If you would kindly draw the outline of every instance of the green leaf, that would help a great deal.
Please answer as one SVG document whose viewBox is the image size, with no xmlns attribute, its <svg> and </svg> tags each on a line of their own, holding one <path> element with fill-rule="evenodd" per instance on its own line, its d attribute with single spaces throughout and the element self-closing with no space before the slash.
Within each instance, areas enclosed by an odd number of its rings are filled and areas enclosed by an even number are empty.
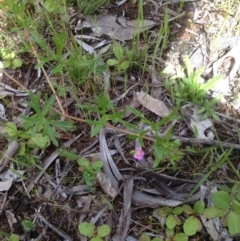
<svg viewBox="0 0 240 241">
<path fill-rule="evenodd" d="M 220 208 L 226 210 L 230 208 L 231 201 L 231 197 L 230 196 L 227 192 L 223 191 L 218 191 L 214 193 L 213 193 L 211 197 L 214 204 L 215 205 Z"/>
<path fill-rule="evenodd" d="M 187 214 L 193 214 L 194 212 L 190 205 L 186 204 L 185 204 L 181 207 L 183 208 L 183 212 L 185 212 Z"/>
<path fill-rule="evenodd" d="M 7 135 L 8 133 L 9 137 L 17 137 L 18 133 L 17 126 L 12 122 L 7 122 L 6 127 Z"/>
<path fill-rule="evenodd" d="M 119 61 L 115 59 L 109 59 L 108 58 L 107 63 L 109 66 L 114 66 L 119 65 Z"/>
<path fill-rule="evenodd" d="M 228 218 L 228 228 L 231 235 L 237 234 L 240 233 L 240 215 L 232 211 L 231 211 Z"/>
<path fill-rule="evenodd" d="M 102 123 L 97 124 L 92 130 L 91 133 L 91 137 L 92 137 L 96 136 L 100 131 L 102 127 L 103 129 L 104 124 Z"/>
<path fill-rule="evenodd" d="M 239 202 L 240 200 L 240 184 L 238 183 L 234 183 L 234 184 L 231 190 L 231 195 L 233 198 L 237 198 Z"/>
<path fill-rule="evenodd" d="M 196 214 L 201 214 L 204 210 L 205 206 L 204 202 L 199 200 L 200 201 L 197 201 L 194 205 L 193 209 Z"/>
<path fill-rule="evenodd" d="M 16 67 L 17 68 L 22 66 L 22 60 L 17 58 L 15 59 L 14 59 L 12 63 L 14 67 Z"/>
<path fill-rule="evenodd" d="M 182 233 L 177 233 L 174 237 L 174 241 L 188 241 L 188 236 L 186 234 Z"/>
<path fill-rule="evenodd" d="M 181 206 L 173 208 L 172 213 L 176 215 L 182 214 L 183 210 Z"/>
<path fill-rule="evenodd" d="M 193 216 L 191 216 L 184 222 L 183 229 L 186 235 L 191 236 L 196 234 L 196 232 L 201 230 L 202 229 L 202 225 L 198 218 Z"/>
<path fill-rule="evenodd" d="M 47 136 L 43 136 L 43 135 L 39 133 L 35 133 L 37 134 L 31 138 L 31 139 L 36 146 L 42 149 L 44 149 L 50 145 L 50 138 Z"/>
<path fill-rule="evenodd" d="M 20 240 L 19 235 L 13 234 L 11 234 L 10 238 L 9 236 L 9 241 L 19 241 Z"/>
<path fill-rule="evenodd" d="M 169 229 L 167 226 L 165 230 L 166 237 L 168 237 L 169 238 L 174 236 L 174 229 Z"/>
<path fill-rule="evenodd" d="M 52 0 L 46 0 L 44 6 L 46 10 L 50 13 L 55 11 L 56 7 L 56 5 L 54 1 Z"/>
<path fill-rule="evenodd" d="M 99 236 L 95 236 L 97 237 L 93 237 L 89 240 L 92 241 L 103 241 L 103 239 Z"/>
<path fill-rule="evenodd" d="M 203 85 L 202 84 L 202 89 L 205 91 L 207 91 L 215 86 L 220 79 L 222 79 L 222 76 L 220 75 L 218 75 L 214 77 L 209 80 Z"/>
<path fill-rule="evenodd" d="M 166 219 L 166 225 L 169 229 L 173 229 L 176 225 L 176 222 L 172 214 L 169 214 Z"/>
<path fill-rule="evenodd" d="M 101 161 L 97 161 L 92 164 L 92 168 L 97 172 L 99 172 L 103 166 L 103 162 Z"/>
<path fill-rule="evenodd" d="M 113 52 L 115 56 L 117 59 L 117 60 L 121 61 L 123 58 L 123 47 L 121 45 L 117 44 L 115 46 L 114 44 L 113 51 Z"/>
<path fill-rule="evenodd" d="M 167 215 L 171 213 L 172 209 L 173 208 L 165 207 L 163 208 L 161 208 L 157 210 L 158 215 L 162 217 L 166 217 Z"/>
<path fill-rule="evenodd" d="M 101 226 L 97 228 L 97 232 L 98 236 L 103 237 L 105 237 L 109 235 L 111 231 L 111 230 L 110 226 L 105 224 L 106 225 L 101 225 Z"/>
<path fill-rule="evenodd" d="M 77 160 L 78 165 L 80 165 L 82 167 L 86 167 L 91 166 L 90 163 L 90 162 L 87 158 L 83 157 Z"/>
<path fill-rule="evenodd" d="M 150 241 L 151 239 L 148 234 L 144 232 L 145 233 L 142 233 L 138 240 L 139 241 Z"/>
<path fill-rule="evenodd" d="M 49 134 L 48 135 L 52 142 L 57 148 L 58 146 L 58 142 L 56 138 L 57 137 L 58 139 L 59 135 L 54 131 L 54 129 L 50 127 L 50 126 L 46 124 L 45 129 L 44 133 L 45 132 Z"/>
<path fill-rule="evenodd" d="M 237 200 L 233 200 L 232 203 L 232 211 L 238 214 L 240 214 L 240 204 Z"/>
<path fill-rule="evenodd" d="M 90 237 L 94 235 L 94 231 L 95 227 L 93 223 L 83 222 L 78 225 L 78 229 L 80 233 L 81 234 L 85 236 Z"/>
<path fill-rule="evenodd" d="M 162 70 L 160 74 L 164 76 L 165 75 L 170 75 L 171 73 L 171 75 L 176 73 L 175 68 L 173 65 L 169 65 L 167 66 Z"/>
<path fill-rule="evenodd" d="M 121 69 L 126 70 L 129 68 L 129 61 L 123 61 L 119 66 Z"/>
<path fill-rule="evenodd" d="M 9 68 L 11 64 L 11 61 L 7 60 L 3 60 L 2 62 L 5 68 Z"/>
<path fill-rule="evenodd" d="M 219 208 L 215 206 L 210 206 L 212 207 L 209 207 L 205 209 L 204 210 L 202 215 L 206 218 L 211 219 L 218 217 L 222 217 L 222 216 L 226 215 L 227 211 L 228 210 L 224 210 Z"/>
</svg>

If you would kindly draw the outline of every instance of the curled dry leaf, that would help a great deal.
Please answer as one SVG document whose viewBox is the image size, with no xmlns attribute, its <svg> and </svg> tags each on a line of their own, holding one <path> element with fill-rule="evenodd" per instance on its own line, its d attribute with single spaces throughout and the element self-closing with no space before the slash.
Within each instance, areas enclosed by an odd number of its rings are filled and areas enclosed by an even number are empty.
<svg viewBox="0 0 240 241">
<path fill-rule="evenodd" d="M 199 119 L 201 118 L 201 116 L 196 114 L 196 113 L 198 110 L 199 109 L 195 107 L 190 104 L 181 107 L 181 112 L 184 117 L 185 120 L 190 129 L 194 132 L 198 140 L 199 139 L 213 139 L 213 137 L 214 137 L 212 132 L 209 132 L 209 136 L 207 136 L 205 135 L 205 131 L 209 128 L 213 126 L 212 121 L 208 118 L 203 120 Z"/>
<path fill-rule="evenodd" d="M 161 117 L 164 117 L 169 116 L 170 112 L 168 108 L 163 102 L 163 101 L 156 99 L 152 97 L 143 91 L 135 93 L 137 94 L 137 101 L 143 106 L 152 112 Z"/>
<path fill-rule="evenodd" d="M 107 177 L 106 176 L 103 172 L 99 172 L 97 175 L 97 179 L 100 185 L 105 193 L 112 198 L 116 197 L 117 193 L 118 193 L 116 189 L 113 187 L 111 182 L 109 178 Z"/>
<path fill-rule="evenodd" d="M 129 40 L 133 38 L 139 33 L 146 31 L 159 24 L 157 22 L 149 20 L 138 21 L 134 20 L 127 20 L 122 16 L 118 18 L 117 17 L 116 15 L 100 15 L 98 16 L 86 16 L 84 17 L 85 21 L 83 21 L 82 26 L 86 28 L 90 28 L 93 32 L 92 36 L 96 36 L 99 37 L 103 35 L 107 35 L 111 37 L 112 39 L 116 39 L 122 41 L 124 41 Z"/>
<path fill-rule="evenodd" d="M 0 192 L 4 191 L 8 191 L 12 185 L 13 179 L 9 179 L 8 181 L 0 182 Z"/>
</svg>

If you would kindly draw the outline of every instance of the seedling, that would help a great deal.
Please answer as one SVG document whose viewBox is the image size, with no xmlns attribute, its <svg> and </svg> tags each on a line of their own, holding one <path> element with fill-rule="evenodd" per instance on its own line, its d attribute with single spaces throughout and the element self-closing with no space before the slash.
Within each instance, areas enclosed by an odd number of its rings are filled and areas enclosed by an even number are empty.
<svg viewBox="0 0 240 241">
<path fill-rule="evenodd" d="M 19 235 L 13 234 L 11 234 L 8 241 L 19 241 L 20 239 Z"/>
<path fill-rule="evenodd" d="M 94 224 L 93 223 L 83 222 L 78 225 L 78 229 L 81 235 L 91 238 L 90 239 L 90 241 L 103 241 L 102 237 L 103 238 L 109 235 L 111 231 L 111 228 L 107 225 L 102 225 L 96 228 Z"/>
<path fill-rule="evenodd" d="M 10 49 L 8 48 L 3 48 L 1 49 L 0 50 L 0 57 L 2 60 L 2 61 L 4 68 L 15 69 L 22 66 L 22 60 L 16 57 L 16 53 Z"/>
<path fill-rule="evenodd" d="M 138 240 L 141 241 L 163 241 L 163 239 L 158 237 L 156 237 L 152 239 L 150 237 L 147 233 L 142 233 Z"/>
<path fill-rule="evenodd" d="M 215 120 L 219 121 L 219 119 L 214 112 L 215 107 L 217 102 L 219 101 L 221 97 L 218 97 L 209 102 L 206 98 L 207 96 L 207 91 L 214 87 L 221 78 L 220 74 L 210 79 L 205 83 L 202 83 L 204 79 L 200 79 L 205 69 L 201 68 L 195 71 L 194 70 L 191 63 L 189 58 L 186 55 L 184 58 L 185 67 L 178 66 L 175 68 L 168 66 L 161 72 L 162 76 L 167 77 L 165 76 L 170 76 L 170 78 L 166 78 L 164 82 L 165 87 L 171 94 L 173 101 L 178 105 L 185 104 L 183 103 L 191 102 L 194 104 L 202 106 L 198 113 L 203 115 L 203 118 L 206 118 L 208 116 L 212 116 Z"/>
<path fill-rule="evenodd" d="M 232 188 L 230 192 L 230 193 L 226 191 L 218 191 L 212 194 L 211 198 L 214 205 L 205 209 L 203 213 L 203 215 L 207 218 L 213 218 L 220 217 L 222 222 L 223 226 L 228 227 L 229 232 L 232 236 L 233 235 L 240 233 L 240 229 L 239 225 L 240 221 L 240 185 L 237 183 L 235 183 Z"/>
<path fill-rule="evenodd" d="M 113 51 L 115 57 L 116 57 L 115 59 L 111 59 L 107 60 L 107 64 L 110 66 L 116 66 L 119 71 L 124 70 L 122 71 L 126 71 L 129 67 L 130 62 L 126 58 L 125 53 L 124 55 L 124 50 L 122 46 L 118 44 L 116 44 L 115 46 L 114 44 Z"/>
<path fill-rule="evenodd" d="M 31 91 L 30 94 L 31 101 L 26 103 L 36 112 L 30 116 L 22 116 L 23 121 L 23 128 L 28 131 L 31 131 L 31 137 L 32 135 L 31 141 L 35 144 L 42 148 L 49 144 L 49 139 L 56 146 L 58 146 L 58 142 L 57 140 L 60 136 L 56 131 L 56 129 L 61 129 L 59 130 L 65 131 L 69 130 L 73 128 L 72 122 L 66 121 L 56 120 L 59 114 L 49 115 L 52 109 L 55 101 L 55 95 L 52 95 L 49 99 L 45 95 L 45 102 L 41 108 L 41 101 L 40 103 L 41 95 L 39 92 L 36 96 Z"/>
<path fill-rule="evenodd" d="M 24 231 L 29 232 L 35 229 L 36 225 L 29 219 L 25 219 L 23 220 L 22 220 L 21 224 L 24 230 Z"/>
<path fill-rule="evenodd" d="M 83 175 L 84 179 L 90 190 L 94 190 L 94 185 L 96 184 L 96 180 L 95 179 L 97 175 L 100 171 L 103 165 L 104 164 L 100 161 L 97 161 L 92 163 L 87 159 L 83 157 L 83 158 L 78 159 L 77 162 L 79 164 L 83 171 Z"/>
</svg>

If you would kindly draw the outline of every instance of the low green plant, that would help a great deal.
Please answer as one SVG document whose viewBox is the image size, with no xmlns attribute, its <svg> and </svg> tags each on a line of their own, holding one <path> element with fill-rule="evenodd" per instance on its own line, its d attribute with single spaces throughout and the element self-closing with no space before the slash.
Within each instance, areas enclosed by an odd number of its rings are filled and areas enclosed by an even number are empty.
<svg viewBox="0 0 240 241">
<path fill-rule="evenodd" d="M 199 216 L 203 213 L 204 209 L 204 203 L 201 201 L 199 201 L 194 204 L 193 208 L 189 205 L 185 204 L 185 205 L 172 208 L 167 207 L 159 209 L 158 211 L 158 215 L 165 220 L 166 230 L 166 241 L 171 241 L 169 240 L 177 241 L 188 240 L 188 237 L 191 236 L 195 235 L 198 231 L 201 231 L 202 227 L 201 221 L 199 220 L 198 216 Z M 184 220 L 183 226 L 182 224 L 182 220 L 178 216 L 184 213 L 189 216 Z M 175 233 L 175 227 L 181 225 L 182 225 L 183 232 L 181 232 Z"/>
<path fill-rule="evenodd" d="M 56 146 L 58 146 L 58 140 L 60 137 L 56 130 L 58 129 L 62 131 L 67 131 L 73 129 L 73 124 L 69 121 L 56 120 L 59 116 L 58 112 L 57 114 L 50 115 L 52 109 L 55 102 L 55 97 L 54 93 L 49 99 L 46 95 L 45 100 L 43 105 L 41 105 L 41 93 L 36 94 L 36 95 L 31 92 L 29 94 L 31 99 L 32 100 L 26 103 L 36 112 L 30 116 L 21 116 L 23 120 L 23 127 L 26 131 L 26 134 L 31 134 L 31 141 L 36 145 L 42 148 L 44 148 L 52 142 Z"/>
<path fill-rule="evenodd" d="M 86 158 L 83 157 L 79 159 L 78 158 L 77 162 L 82 169 L 83 171 L 83 175 L 85 182 L 88 186 L 90 190 L 94 190 L 94 187 L 96 183 L 96 177 L 97 175 L 100 171 L 103 165 L 102 161 L 96 161 L 92 163 Z"/>
<path fill-rule="evenodd" d="M 194 235 L 202 230 L 202 224 L 199 218 L 200 216 L 209 219 L 219 218 L 223 226 L 228 228 L 230 235 L 235 235 L 240 233 L 240 229 L 239 225 L 240 219 L 240 184 L 235 183 L 232 188 L 228 191 L 222 190 L 212 193 L 210 198 L 213 204 L 214 205 L 206 208 L 203 201 L 198 201 L 192 206 L 185 204 L 174 208 L 168 207 L 161 208 L 157 210 L 157 214 L 161 224 L 164 226 L 166 225 L 165 232 L 166 237 L 165 241 L 187 241 L 189 237 Z M 177 234 L 174 230 L 178 230 Z"/>
<path fill-rule="evenodd" d="M 221 190 L 213 193 L 211 196 L 211 199 L 213 203 L 213 206 L 206 208 L 203 213 L 204 217 L 211 219 L 214 218 L 219 217 L 223 226 L 228 228 L 230 234 L 233 235 L 238 234 L 240 233 L 240 229 L 239 225 L 240 221 L 240 185 L 239 183 L 235 183 L 229 192 Z"/>
<path fill-rule="evenodd" d="M 174 102 L 178 105 L 184 104 L 188 102 L 201 106 L 201 107 L 198 113 L 203 115 L 204 119 L 208 116 L 212 116 L 215 120 L 219 121 L 218 116 L 214 112 L 216 104 L 220 99 L 220 96 L 210 101 L 207 100 L 207 91 L 214 87 L 221 78 L 220 74 L 210 79 L 205 83 L 202 83 L 201 76 L 204 71 L 203 67 L 195 71 L 193 67 L 189 58 L 185 55 L 184 60 L 185 67 L 178 66 L 175 68 L 170 67 L 172 66 L 167 66 L 160 74 L 165 77 L 170 75 L 170 77 L 165 78 L 164 84 L 166 88 L 170 93 Z"/>
<path fill-rule="evenodd" d="M 138 239 L 140 241 L 161 241 L 164 239 L 157 237 L 156 237 L 152 239 L 150 237 L 147 233 L 143 232 L 145 233 L 142 233 Z"/>
<path fill-rule="evenodd" d="M 22 60 L 19 58 L 17 58 L 16 53 L 10 49 L 8 48 L 1 48 L 0 51 L 0 57 L 2 60 L 3 66 L 4 68 L 15 69 L 22 66 Z"/>
<path fill-rule="evenodd" d="M 81 235 L 91 238 L 90 239 L 90 241 L 103 241 L 103 238 L 107 236 L 111 233 L 111 229 L 110 226 L 105 224 L 100 226 L 96 228 L 94 224 L 93 223 L 83 222 L 78 225 L 78 229 Z"/>
<path fill-rule="evenodd" d="M 23 226 L 24 231 L 29 232 L 34 230 L 36 226 L 31 220 L 27 218 L 27 219 L 22 220 L 21 222 L 22 228 Z"/>
<path fill-rule="evenodd" d="M 181 160 L 184 154 L 180 149 L 180 142 L 176 140 L 177 141 L 171 141 L 171 133 L 172 129 L 170 128 L 166 136 L 162 137 L 159 134 L 159 128 L 164 125 L 171 121 L 175 120 L 179 118 L 177 114 L 178 108 L 172 111 L 172 113 L 167 117 L 165 117 L 157 123 L 153 121 L 148 120 L 142 113 L 135 109 L 127 105 L 126 109 L 131 112 L 140 119 L 140 122 L 150 126 L 155 136 L 156 141 L 153 147 L 155 159 L 153 165 L 154 168 L 158 167 L 161 162 L 169 161 L 173 166 L 180 160 Z M 104 127 L 106 122 L 110 121 L 113 123 L 120 123 L 131 131 L 135 131 L 135 135 L 128 135 L 128 138 L 133 139 L 139 139 L 140 143 L 143 148 L 144 144 L 141 137 L 149 132 L 141 129 L 135 125 L 123 120 L 124 111 L 119 112 L 115 112 L 114 107 L 109 98 L 108 94 L 102 94 L 93 98 L 92 103 L 82 104 L 77 104 L 77 106 L 87 113 L 86 115 L 90 116 L 97 113 L 99 114 L 99 120 L 88 120 L 88 123 L 93 126 L 91 133 L 91 137 L 96 135 L 99 133 L 100 129 Z"/>
<path fill-rule="evenodd" d="M 113 52 L 115 57 L 114 59 L 109 59 L 108 58 L 107 63 L 109 66 L 118 67 L 116 68 L 120 71 L 126 71 L 129 67 L 130 63 L 126 56 L 124 48 L 119 44 L 115 44 L 113 48 Z"/>
<path fill-rule="evenodd" d="M 11 234 L 8 240 L 9 241 L 19 241 L 20 239 L 19 235 L 13 234 Z"/>
</svg>

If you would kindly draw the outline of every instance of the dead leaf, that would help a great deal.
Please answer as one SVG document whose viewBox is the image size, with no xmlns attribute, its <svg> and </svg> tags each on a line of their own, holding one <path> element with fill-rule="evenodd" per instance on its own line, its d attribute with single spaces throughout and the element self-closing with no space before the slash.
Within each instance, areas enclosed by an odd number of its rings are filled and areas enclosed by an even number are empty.
<svg viewBox="0 0 240 241">
<path fill-rule="evenodd" d="M 212 121 L 208 118 L 204 120 L 200 120 L 201 116 L 196 114 L 198 110 L 198 108 L 190 104 L 184 105 L 186 106 L 181 107 L 181 112 L 184 117 L 187 124 L 191 130 L 192 131 L 196 134 L 197 134 L 196 138 L 199 139 L 213 139 L 214 135 L 211 131 L 208 136 L 205 135 L 205 131 L 209 128 L 213 126 Z"/>
<path fill-rule="evenodd" d="M 9 180 L 2 182 L 0 182 L 0 192 L 3 191 L 8 191 L 12 185 L 13 179 L 9 179 Z"/>
<path fill-rule="evenodd" d="M 139 33 L 146 31 L 159 24 L 157 22 L 149 20 L 138 21 L 134 20 L 127 20 L 123 17 L 119 17 L 118 19 L 116 15 L 100 15 L 98 16 L 84 16 L 85 20 L 82 26 L 86 28 L 90 27 L 93 32 L 92 36 L 96 36 L 99 37 L 103 35 L 107 35 L 111 37 L 112 39 L 116 39 L 122 41 L 124 41 L 129 40 L 133 38 Z"/>
<path fill-rule="evenodd" d="M 102 130 L 101 128 L 99 136 L 100 148 L 100 159 L 103 163 L 103 169 L 106 176 L 110 179 L 112 187 L 113 186 L 117 191 L 118 189 L 118 182 L 123 179 L 123 178 L 116 165 L 113 160 L 107 144 L 105 136 L 105 132 L 103 128 Z"/>
<path fill-rule="evenodd" d="M 161 117 L 165 117 L 170 115 L 170 112 L 168 108 L 164 103 L 163 101 L 156 99 L 152 97 L 146 93 L 142 91 L 141 92 L 137 92 L 137 101 L 143 106 L 152 112 Z"/>
<path fill-rule="evenodd" d="M 99 172 L 96 177 L 97 177 L 97 179 L 103 190 L 106 194 L 112 198 L 115 198 L 118 193 L 118 192 L 112 185 L 111 181 L 103 172 Z"/>
</svg>

